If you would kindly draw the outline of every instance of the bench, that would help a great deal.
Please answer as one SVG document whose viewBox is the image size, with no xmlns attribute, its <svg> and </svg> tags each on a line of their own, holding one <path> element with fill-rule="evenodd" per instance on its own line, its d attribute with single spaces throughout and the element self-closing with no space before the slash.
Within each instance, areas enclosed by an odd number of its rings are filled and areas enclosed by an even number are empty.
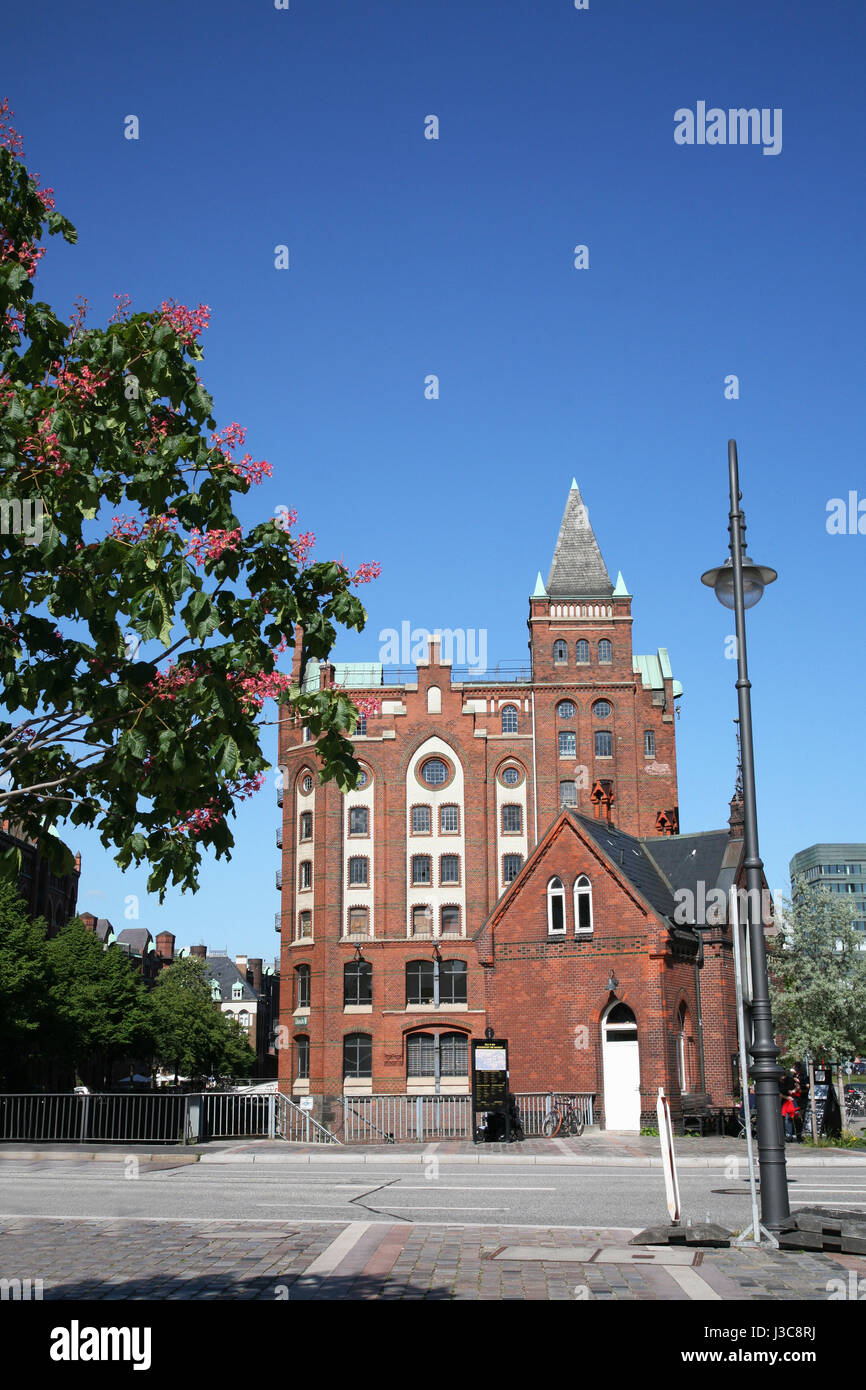
<svg viewBox="0 0 866 1390">
<path fill-rule="evenodd" d="M 702 1136 L 708 1132 L 713 1133 L 718 1132 L 718 1116 L 716 1110 L 710 1108 L 708 1093 L 700 1092 L 682 1093 L 681 1098 L 683 1129 L 684 1134 L 697 1133 Z"/>
</svg>

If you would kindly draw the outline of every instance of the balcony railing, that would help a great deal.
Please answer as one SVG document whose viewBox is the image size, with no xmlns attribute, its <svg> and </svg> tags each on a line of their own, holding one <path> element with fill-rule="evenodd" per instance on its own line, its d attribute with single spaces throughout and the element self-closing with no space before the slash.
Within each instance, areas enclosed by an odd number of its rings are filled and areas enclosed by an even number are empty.
<svg viewBox="0 0 866 1390">
<path fill-rule="evenodd" d="M 282 827 L 276 828 L 276 847 L 281 850 L 283 846 L 283 832 Z"/>
<path fill-rule="evenodd" d="M 274 917 L 274 928 L 276 932 L 281 932 L 282 924 L 282 912 L 275 912 Z"/>
<path fill-rule="evenodd" d="M 275 876 L 276 887 L 278 891 L 282 891 L 282 872 L 279 870 L 277 870 Z"/>
<path fill-rule="evenodd" d="M 279 788 L 276 793 L 276 803 L 279 808 L 283 808 L 284 798 L 284 793 L 282 788 Z"/>
</svg>

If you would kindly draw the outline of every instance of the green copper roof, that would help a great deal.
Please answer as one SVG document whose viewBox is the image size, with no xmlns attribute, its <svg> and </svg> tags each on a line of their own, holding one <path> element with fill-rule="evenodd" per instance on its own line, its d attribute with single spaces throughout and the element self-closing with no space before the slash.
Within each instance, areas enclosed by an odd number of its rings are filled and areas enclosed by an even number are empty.
<svg viewBox="0 0 866 1390">
<path fill-rule="evenodd" d="M 539 570 L 537 577 L 535 588 L 531 597 L 544 597 L 548 595 L 543 583 L 541 572 Z"/>
<path fill-rule="evenodd" d="M 667 649 L 659 648 L 656 655 L 633 655 L 633 671 L 641 676 L 643 689 L 663 690 L 665 679 L 672 679 L 672 692 L 674 699 L 683 696 L 683 687 L 679 681 L 673 679 L 671 666 Z"/>
</svg>

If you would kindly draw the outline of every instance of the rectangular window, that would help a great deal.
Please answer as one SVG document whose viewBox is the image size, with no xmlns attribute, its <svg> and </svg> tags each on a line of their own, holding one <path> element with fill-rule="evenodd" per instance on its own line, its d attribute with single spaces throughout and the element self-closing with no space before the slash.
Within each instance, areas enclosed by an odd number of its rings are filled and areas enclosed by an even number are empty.
<svg viewBox="0 0 866 1390">
<path fill-rule="evenodd" d="M 558 736 L 559 758 L 576 758 L 576 735 L 574 731 L 561 731 Z"/>
<path fill-rule="evenodd" d="M 351 936 L 362 936 L 366 937 L 368 934 L 368 910 L 364 907 L 350 907 L 348 911 L 347 924 L 347 934 Z"/>
<path fill-rule="evenodd" d="M 510 805 L 502 807 L 502 829 L 503 833 L 522 833 L 522 807 Z"/>
<path fill-rule="evenodd" d="M 435 1072 L 436 1038 L 430 1034 L 414 1034 L 407 1039 L 407 1076 L 411 1078 L 428 1077 L 434 1076 Z"/>
<path fill-rule="evenodd" d="M 434 961 L 413 961 L 406 965 L 406 1000 L 407 1006 L 430 1005 L 434 1003 L 435 976 Z"/>
<path fill-rule="evenodd" d="M 307 840 L 312 838 L 312 812 L 303 812 L 300 816 L 300 829 L 299 836 L 300 840 Z"/>
<path fill-rule="evenodd" d="M 428 906 L 417 906 L 412 908 L 412 937 L 433 937 L 433 918 L 432 909 Z"/>
<path fill-rule="evenodd" d="M 428 806 L 416 806 L 412 808 L 412 834 L 431 834 L 431 808 Z"/>
<path fill-rule="evenodd" d="M 296 1071 L 296 1079 L 309 1079 L 310 1073 L 310 1041 L 308 1037 L 295 1037 Z"/>
<path fill-rule="evenodd" d="M 310 889 L 312 882 L 312 861 L 302 861 L 299 866 L 300 875 L 299 880 L 299 885 L 301 889 Z"/>
<path fill-rule="evenodd" d="M 457 906 L 443 906 L 441 910 L 441 936 L 460 936 L 460 908 Z"/>
<path fill-rule="evenodd" d="M 432 882 L 432 864 L 431 857 L 427 855 L 417 855 L 412 857 L 412 881 L 413 885 L 418 886 L 430 885 Z"/>
<path fill-rule="evenodd" d="M 595 756 L 599 758 L 604 757 L 612 757 L 612 734 L 608 731 L 597 731 L 594 736 L 595 748 Z"/>
<path fill-rule="evenodd" d="M 312 937 L 312 913 L 308 911 L 304 911 L 299 914 L 298 918 L 297 939 L 307 939 Z"/>
<path fill-rule="evenodd" d="M 349 886 L 368 886 L 368 859 L 365 857 L 353 857 L 349 859 Z"/>
<path fill-rule="evenodd" d="M 366 836 L 368 833 L 368 809 L 365 807 L 351 807 L 349 814 L 349 835 L 362 835 Z"/>
<path fill-rule="evenodd" d="M 514 854 L 504 856 L 503 878 L 506 884 L 511 883 L 518 875 L 522 866 L 523 860 L 522 856 Z"/>
<path fill-rule="evenodd" d="M 465 961 L 444 961 L 439 964 L 439 999 L 441 1004 L 467 1004 L 467 969 Z"/>
<path fill-rule="evenodd" d="M 644 734 L 644 757 L 655 757 L 656 750 L 655 741 L 655 734 L 653 730 L 646 730 Z"/>
<path fill-rule="evenodd" d="M 443 855 L 440 862 L 440 883 L 444 885 L 460 884 L 460 864 L 459 855 Z"/>
<path fill-rule="evenodd" d="M 372 1001 L 372 966 L 366 962 L 351 962 L 344 967 L 344 1008 L 370 1005 Z"/>
<path fill-rule="evenodd" d="M 440 1076 L 445 1077 L 463 1077 L 468 1075 L 468 1040 L 464 1035 L 452 1034 L 446 1034 L 440 1038 Z"/>
<path fill-rule="evenodd" d="M 445 834 L 459 833 L 459 808 L 455 805 L 445 805 L 440 808 L 440 833 Z"/>
<path fill-rule="evenodd" d="M 560 803 L 561 807 L 577 806 L 577 787 L 575 781 L 562 781 L 560 784 Z"/>
</svg>

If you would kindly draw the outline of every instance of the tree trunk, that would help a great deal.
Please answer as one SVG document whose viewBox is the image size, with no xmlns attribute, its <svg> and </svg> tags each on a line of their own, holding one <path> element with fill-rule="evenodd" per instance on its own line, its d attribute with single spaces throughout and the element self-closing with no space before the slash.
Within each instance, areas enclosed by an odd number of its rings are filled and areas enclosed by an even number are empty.
<svg viewBox="0 0 866 1390">
<path fill-rule="evenodd" d="M 811 1128 L 813 1141 L 817 1143 L 818 1137 L 816 1114 L 814 1067 L 814 1061 L 810 1056 L 809 1065 L 809 1088 L 810 1106 Z"/>
</svg>

